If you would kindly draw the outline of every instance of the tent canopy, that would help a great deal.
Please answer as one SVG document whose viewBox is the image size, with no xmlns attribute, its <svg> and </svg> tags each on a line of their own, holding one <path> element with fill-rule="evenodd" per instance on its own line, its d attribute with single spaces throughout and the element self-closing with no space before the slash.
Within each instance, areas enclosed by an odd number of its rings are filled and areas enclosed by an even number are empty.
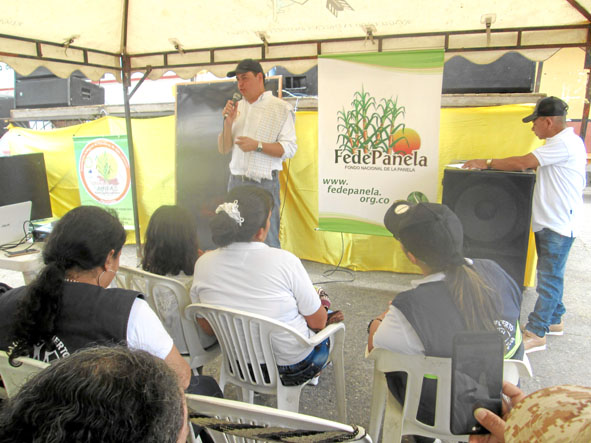
<svg viewBox="0 0 591 443">
<path fill-rule="evenodd" d="M 151 70 L 148 78 L 155 79 L 170 70 L 187 79 L 205 68 L 221 77 L 243 58 L 261 59 L 265 70 L 279 64 L 293 72 L 303 72 L 316 64 L 318 55 L 351 52 L 370 52 L 418 48 L 444 48 L 448 56 L 461 52 L 473 60 L 488 62 L 509 50 L 518 50 L 531 59 L 544 60 L 560 47 L 584 47 L 590 45 L 591 0 L 539 0 L 532 2 L 509 0 L 415 0 L 411 2 L 399 0 L 221 0 L 206 2 L 197 0 L 50 0 L 4 0 L 0 22 L 0 59 L 25 76 L 40 66 L 44 66 L 64 78 L 77 69 L 95 81 L 108 71 L 120 79 L 123 65 L 127 72 Z"/>
<path fill-rule="evenodd" d="M 124 98 L 132 183 L 135 183 L 134 153 L 128 90 L 131 72 L 143 72 L 145 77 L 155 80 L 170 70 L 186 80 L 205 68 L 221 77 L 244 58 L 259 59 L 267 72 L 272 66 L 282 66 L 294 73 L 304 72 L 316 64 L 319 55 L 359 52 L 377 52 L 407 49 L 444 48 L 447 57 L 460 53 L 477 62 L 490 62 L 509 50 L 516 50 L 533 60 L 543 60 L 562 47 L 591 47 L 591 0 L 538 0 L 530 2 L 510 0 L 220 0 L 206 2 L 198 0 L 3 0 L 0 21 L 0 60 L 26 76 L 41 65 L 64 79 L 77 69 L 93 80 L 99 80 L 106 72 L 123 81 Z M 140 231 L 135 184 L 132 189 L 137 251 L 140 257 Z M 585 129 L 589 109 L 586 105 L 582 125 Z"/>
</svg>

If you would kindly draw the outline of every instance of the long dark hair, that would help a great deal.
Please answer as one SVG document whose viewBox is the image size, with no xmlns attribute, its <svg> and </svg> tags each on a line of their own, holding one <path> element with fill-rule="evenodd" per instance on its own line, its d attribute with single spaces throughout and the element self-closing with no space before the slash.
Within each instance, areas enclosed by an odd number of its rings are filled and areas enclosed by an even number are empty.
<svg viewBox="0 0 591 443">
<path fill-rule="evenodd" d="M 259 229 L 265 227 L 270 212 L 273 208 L 273 200 L 271 194 L 264 189 L 256 186 L 248 185 L 234 188 L 226 195 L 224 201 L 229 203 L 236 202 L 240 216 L 243 219 L 241 223 L 231 217 L 224 211 L 219 211 L 212 219 L 210 223 L 213 242 L 218 246 L 223 247 L 231 244 L 235 242 L 250 242 Z"/>
<path fill-rule="evenodd" d="M 143 269 L 149 272 L 161 275 L 178 275 L 181 271 L 188 275 L 192 275 L 194 271 L 194 266 L 198 256 L 198 248 L 197 229 L 195 221 L 191 214 L 183 208 L 173 205 L 165 205 L 158 208 L 152 215 L 146 233 L 143 259 L 141 264 Z"/>
<path fill-rule="evenodd" d="M 503 307 L 502 295 L 492 287 L 492 282 L 486 282 L 473 268 L 467 264 L 453 265 L 446 270 L 446 281 L 455 304 L 462 316 L 468 329 L 478 331 L 482 330 L 487 331 L 497 331 L 495 321 L 500 319 Z"/>
<path fill-rule="evenodd" d="M 48 347 L 53 348 L 52 339 L 55 333 L 60 312 L 66 271 L 80 272 L 90 270 L 104 265 L 110 251 L 114 250 L 117 256 L 125 243 L 126 235 L 125 230 L 115 215 L 101 208 L 94 206 L 80 206 L 70 211 L 57 222 L 43 249 L 43 257 L 45 266 L 34 281 L 28 286 L 26 294 L 18 306 L 13 324 L 13 345 L 9 352 L 11 362 L 16 357 L 29 354 L 34 345 L 44 342 Z"/>
</svg>

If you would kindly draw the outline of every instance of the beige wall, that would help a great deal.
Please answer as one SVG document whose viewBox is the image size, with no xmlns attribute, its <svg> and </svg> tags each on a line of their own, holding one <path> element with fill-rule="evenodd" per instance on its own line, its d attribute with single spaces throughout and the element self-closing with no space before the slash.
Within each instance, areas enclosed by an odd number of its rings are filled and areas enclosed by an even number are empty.
<svg viewBox="0 0 591 443">
<path fill-rule="evenodd" d="M 569 110 L 568 117 L 572 119 L 581 119 L 582 115 L 585 96 L 585 90 L 587 82 L 587 70 L 584 69 L 584 63 L 585 53 L 583 49 L 579 48 L 565 48 L 560 50 L 543 63 L 540 87 L 540 92 L 545 94 L 559 97 L 566 101 L 569 105 Z"/>
</svg>

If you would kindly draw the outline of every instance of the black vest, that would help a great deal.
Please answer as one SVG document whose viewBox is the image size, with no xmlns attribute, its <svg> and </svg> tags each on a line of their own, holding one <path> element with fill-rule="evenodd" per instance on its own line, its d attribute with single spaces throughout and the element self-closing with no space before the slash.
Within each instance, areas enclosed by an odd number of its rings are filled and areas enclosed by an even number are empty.
<svg viewBox="0 0 591 443">
<path fill-rule="evenodd" d="M 130 312 L 133 302 L 141 294 L 137 292 L 118 288 L 108 289 L 89 284 L 65 282 L 60 314 L 57 320 L 57 328 L 56 333 L 52 340 L 56 349 L 50 350 L 44 345 L 36 346 L 30 356 L 39 360 L 48 362 L 57 358 L 65 357 L 79 349 L 95 345 L 103 345 L 119 343 L 124 344 L 127 336 L 127 326 Z M 18 305 L 26 293 L 28 287 L 24 286 L 7 292 L 0 296 L 0 349 L 8 350 L 12 324 Z"/>
<path fill-rule="evenodd" d="M 399 309 L 404 315 L 419 337 L 425 349 L 425 355 L 436 357 L 452 357 L 452 340 L 456 332 L 467 330 L 464 321 L 454 303 L 444 280 L 422 284 L 415 289 L 401 293 L 392 301 L 392 305 Z"/>
<path fill-rule="evenodd" d="M 467 329 L 463 319 L 453 300 L 447 285 L 444 281 L 437 281 L 422 284 L 411 290 L 401 293 L 392 301 L 392 305 L 399 309 L 410 323 L 422 342 L 427 356 L 448 358 L 452 356 L 453 338 L 456 333 Z M 474 260 L 473 267 L 487 285 L 498 290 L 502 295 L 503 307 L 499 307 L 502 318 L 513 329 L 503 334 L 507 351 L 515 346 L 515 338 L 521 303 L 521 292 L 514 282 L 499 265 L 491 260 Z"/>
</svg>

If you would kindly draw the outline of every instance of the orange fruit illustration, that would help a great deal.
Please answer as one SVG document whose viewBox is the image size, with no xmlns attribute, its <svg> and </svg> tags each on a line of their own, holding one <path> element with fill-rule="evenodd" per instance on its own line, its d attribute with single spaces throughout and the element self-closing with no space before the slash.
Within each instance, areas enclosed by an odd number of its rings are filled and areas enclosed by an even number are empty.
<svg viewBox="0 0 591 443">
<path fill-rule="evenodd" d="M 403 138 L 397 141 L 390 149 L 394 154 L 398 154 L 407 155 L 412 153 L 412 151 L 420 149 L 421 142 L 419 134 L 413 129 L 409 128 L 405 128 L 404 130 L 399 130 L 393 135 L 392 140 L 396 140 L 402 137 L 406 137 L 406 139 Z"/>
</svg>

